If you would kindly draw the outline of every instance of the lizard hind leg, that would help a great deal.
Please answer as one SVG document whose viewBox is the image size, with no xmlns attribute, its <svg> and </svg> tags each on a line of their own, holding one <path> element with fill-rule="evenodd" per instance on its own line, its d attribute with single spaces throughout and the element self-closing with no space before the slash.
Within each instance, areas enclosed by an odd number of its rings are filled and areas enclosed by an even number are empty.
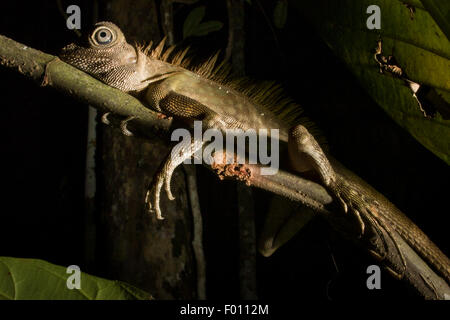
<svg viewBox="0 0 450 320">
<path fill-rule="evenodd" d="M 196 140 L 186 141 L 184 140 L 176 145 L 175 145 L 166 159 L 156 173 L 150 187 L 146 193 L 145 202 L 148 206 L 150 212 L 155 212 L 157 219 L 161 220 L 163 219 L 160 207 L 160 196 L 163 185 L 170 201 L 175 199 L 171 191 L 171 178 L 174 171 L 178 166 L 193 155 L 203 146 L 204 142 L 201 140 Z"/>
</svg>

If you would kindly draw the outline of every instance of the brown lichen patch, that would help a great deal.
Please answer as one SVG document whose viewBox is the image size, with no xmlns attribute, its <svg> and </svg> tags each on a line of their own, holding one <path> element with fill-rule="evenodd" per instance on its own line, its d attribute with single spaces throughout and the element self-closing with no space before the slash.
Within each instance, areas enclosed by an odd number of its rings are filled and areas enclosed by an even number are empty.
<svg viewBox="0 0 450 320">
<path fill-rule="evenodd" d="M 240 181 L 244 181 L 248 186 L 252 185 L 250 179 L 252 175 L 252 172 L 247 164 L 237 163 L 235 155 L 232 163 L 226 163 L 226 154 L 222 153 L 221 155 L 215 155 L 214 157 L 215 161 L 211 165 L 212 168 L 217 175 L 222 180 L 226 178 L 233 178 Z"/>
<path fill-rule="evenodd" d="M 251 185 L 250 179 L 251 177 L 251 170 L 244 164 L 213 164 L 212 166 L 213 170 L 217 173 L 218 177 L 222 180 L 226 178 L 231 177 L 236 179 L 240 181 L 244 181 L 247 185 Z"/>
</svg>

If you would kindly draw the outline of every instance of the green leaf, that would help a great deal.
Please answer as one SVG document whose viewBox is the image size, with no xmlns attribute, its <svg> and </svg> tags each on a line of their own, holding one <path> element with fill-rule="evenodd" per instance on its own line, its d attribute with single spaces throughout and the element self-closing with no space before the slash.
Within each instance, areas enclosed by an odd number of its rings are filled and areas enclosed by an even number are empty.
<svg viewBox="0 0 450 320">
<path fill-rule="evenodd" d="M 445 1 L 439 0 L 420 0 L 425 8 L 430 14 L 439 26 L 442 31 L 444 32 L 448 39 L 450 39 L 450 7 L 447 2 L 445 5 Z"/>
<path fill-rule="evenodd" d="M 67 273 L 65 267 L 55 265 L 42 260 L 4 257 L 0 257 L 0 299 L 13 300 L 137 300 L 144 300 L 153 299 L 150 294 L 128 284 L 118 281 L 112 281 L 92 276 L 82 272 L 80 278 L 80 289 L 68 289 L 67 284 L 67 279 L 72 275 Z"/>
<path fill-rule="evenodd" d="M 183 39 L 184 39 L 190 36 L 203 36 L 215 31 L 219 30 L 223 27 L 223 23 L 219 21 L 209 21 L 201 23 L 205 15 L 205 6 L 200 6 L 200 7 L 193 9 L 189 14 L 184 23 L 183 28 Z"/>
<path fill-rule="evenodd" d="M 219 30 L 223 27 L 223 23 L 219 21 L 211 20 L 213 21 L 208 21 L 200 24 L 193 30 L 192 35 L 193 36 L 203 36 L 208 34 Z"/>
<path fill-rule="evenodd" d="M 284 26 L 286 22 L 288 9 L 288 5 L 287 1 L 283 0 L 279 0 L 276 4 L 274 9 L 273 18 L 274 24 L 277 28 L 282 29 Z"/>
<path fill-rule="evenodd" d="M 205 6 L 201 6 L 192 10 L 188 15 L 184 22 L 183 27 L 183 39 L 184 39 L 192 35 L 194 31 L 198 26 L 203 19 L 205 15 L 206 8 Z"/>
<path fill-rule="evenodd" d="M 403 80 L 379 73 L 379 68 L 374 58 L 374 49 L 380 36 L 383 42 L 383 56 L 394 55 L 395 59 L 410 80 L 431 87 L 448 103 L 448 96 L 450 92 L 450 44 L 445 34 L 448 26 L 448 11 L 450 7 L 450 1 L 422 1 L 424 10 L 417 6 L 413 12 L 401 0 L 363 0 L 359 1 L 347 0 L 304 0 L 291 2 L 294 6 L 304 13 L 330 48 L 343 60 L 372 98 L 401 126 L 432 152 L 450 165 L 450 120 L 443 119 L 439 113 L 431 119 L 424 117 L 410 89 L 405 85 Z M 366 12 L 368 5 L 378 5 L 381 10 L 381 30 L 369 30 L 365 24 L 369 16 Z M 406 1 L 410 4 L 418 1 Z"/>
</svg>

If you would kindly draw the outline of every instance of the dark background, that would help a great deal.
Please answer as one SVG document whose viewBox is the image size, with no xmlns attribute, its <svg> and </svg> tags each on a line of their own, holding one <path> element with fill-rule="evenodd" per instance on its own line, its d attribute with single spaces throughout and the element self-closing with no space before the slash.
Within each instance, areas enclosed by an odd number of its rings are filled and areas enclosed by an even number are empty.
<svg viewBox="0 0 450 320">
<path fill-rule="evenodd" d="M 449 210 L 444 208 L 450 189 L 450 172 L 447 165 L 422 146 L 390 119 L 361 88 L 354 77 L 326 46 L 305 19 L 306 13 L 290 10 L 285 27 L 280 31 L 270 24 L 275 1 L 253 1 L 252 5 L 246 5 L 245 28 L 245 73 L 257 79 L 271 79 L 282 83 L 290 96 L 304 107 L 308 116 L 316 122 L 327 138 L 333 155 L 382 193 L 410 217 L 445 253 L 449 254 L 448 225 L 442 220 Z M 84 260 L 84 183 L 87 107 L 49 88 L 42 88 L 12 71 L 1 68 L 0 75 L 1 109 L 2 182 L 0 221 L 0 256 L 39 258 L 60 265 L 78 264 L 83 271 L 104 277 L 112 277 L 107 269 L 86 266 Z M 383 272 L 382 291 L 368 291 L 365 286 L 367 265 L 375 263 L 366 253 L 338 235 L 323 221 L 315 220 L 269 259 L 257 256 L 258 297 L 265 299 L 314 299 L 413 298 L 416 294 Z M 220 182 L 209 172 L 197 166 L 199 193 L 202 209 L 210 214 L 204 218 L 204 239 L 207 262 L 207 294 L 209 298 L 239 298 L 237 238 L 235 207 L 236 190 L 234 182 Z M 3 3 L 0 13 L 0 33 L 28 46 L 56 55 L 62 47 L 77 38 L 65 25 L 65 21 L 54 2 L 30 2 L 16 1 Z M 180 41 L 182 22 L 193 7 L 203 4 L 207 6 L 207 19 L 225 22 L 221 31 L 203 37 L 186 40 L 201 54 L 206 56 L 227 45 L 227 17 L 224 1 L 200 1 L 193 6 L 179 4 L 174 14 L 176 37 Z M 257 190 L 253 192 L 258 226 L 262 223 L 259 214 L 267 205 L 268 193 Z M 90 5 L 81 1 L 83 31 L 91 24 Z M 230 199 L 231 203 L 220 203 L 223 198 Z M 71 3 L 62 2 L 64 8 Z"/>
</svg>

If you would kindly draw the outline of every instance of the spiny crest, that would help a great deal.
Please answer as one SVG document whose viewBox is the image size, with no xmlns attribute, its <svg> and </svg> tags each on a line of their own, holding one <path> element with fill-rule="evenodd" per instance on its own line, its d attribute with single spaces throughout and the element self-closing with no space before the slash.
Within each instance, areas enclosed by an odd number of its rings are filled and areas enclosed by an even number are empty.
<svg viewBox="0 0 450 320">
<path fill-rule="evenodd" d="M 230 65 L 224 61 L 217 63 L 220 52 L 219 51 L 204 62 L 198 65 L 194 65 L 189 57 L 186 57 L 189 47 L 174 53 L 176 46 L 171 46 L 164 50 L 165 38 L 152 50 L 152 42 L 142 51 L 152 58 L 167 62 L 174 65 L 179 66 L 196 73 L 205 78 L 213 81 L 237 91 L 245 95 L 257 104 L 271 111 L 281 119 L 289 126 L 293 126 L 297 124 L 301 124 L 305 126 L 311 134 L 315 136 L 322 148 L 326 148 L 326 142 L 322 133 L 312 121 L 303 115 L 303 109 L 289 97 L 285 93 L 281 86 L 272 81 L 255 81 L 245 77 L 238 78 L 231 76 L 231 69 Z"/>
<path fill-rule="evenodd" d="M 164 50 L 164 45 L 166 40 L 165 36 L 153 50 L 153 44 L 152 40 L 147 46 L 136 44 L 137 48 L 143 52 L 146 55 L 154 59 L 160 60 L 169 63 L 173 65 L 181 66 L 187 69 L 191 70 L 192 68 L 190 65 L 190 59 L 185 57 L 188 52 L 189 46 L 183 50 L 178 50 L 172 57 L 171 55 L 174 51 L 177 46 L 173 45 Z"/>
<path fill-rule="evenodd" d="M 196 73 L 205 78 L 219 82 L 229 75 L 229 67 L 222 63 L 216 66 L 220 51 L 203 63 L 199 65 L 194 65 L 189 57 L 186 56 L 189 50 L 189 46 L 183 50 L 179 50 L 173 54 L 172 54 L 177 46 L 173 45 L 164 50 L 164 45 L 166 40 L 165 36 L 153 50 L 152 48 L 153 42 L 151 42 L 146 47 L 139 45 L 137 45 L 142 52 L 152 58 L 167 62 L 173 65 L 180 66 L 191 71 Z"/>
<path fill-rule="evenodd" d="M 301 124 L 307 128 L 309 132 L 313 135 L 324 150 L 327 151 L 327 143 L 324 135 L 318 127 L 307 117 L 303 115 L 303 110 L 300 105 L 293 101 L 284 91 L 281 85 L 278 84 L 273 81 L 264 81 L 256 82 L 253 80 L 246 77 L 241 78 L 226 80 L 222 83 L 229 87 L 242 93 L 248 97 L 257 104 L 271 111 L 286 123 L 290 127 L 299 124 Z"/>
</svg>

